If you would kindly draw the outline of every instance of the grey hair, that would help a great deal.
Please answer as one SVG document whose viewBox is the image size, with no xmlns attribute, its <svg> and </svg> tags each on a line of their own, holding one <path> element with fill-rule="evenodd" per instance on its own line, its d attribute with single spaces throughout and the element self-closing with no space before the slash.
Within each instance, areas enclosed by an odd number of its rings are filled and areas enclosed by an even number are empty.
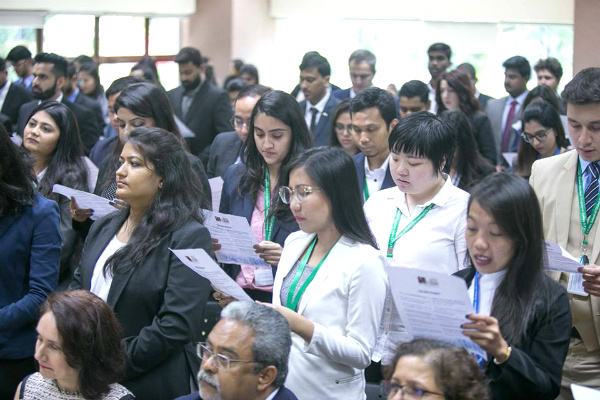
<svg viewBox="0 0 600 400">
<path fill-rule="evenodd" d="M 360 49 L 354 51 L 350 56 L 348 61 L 349 63 L 353 61 L 359 63 L 364 61 L 368 63 L 374 75 L 376 71 L 375 67 L 376 63 L 376 57 L 371 51 L 364 49 Z"/>
<path fill-rule="evenodd" d="M 254 373 L 257 373 L 268 366 L 275 366 L 277 370 L 277 376 L 273 382 L 273 386 L 277 388 L 281 387 L 285 382 L 288 372 L 288 362 L 290 350 L 292 342 L 291 339 L 290 327 L 286 319 L 277 311 L 269 307 L 250 302 L 236 301 L 231 303 L 221 311 L 221 315 L 222 319 L 237 322 L 251 329 L 254 334 L 254 341 L 252 348 L 255 363 Z"/>
</svg>

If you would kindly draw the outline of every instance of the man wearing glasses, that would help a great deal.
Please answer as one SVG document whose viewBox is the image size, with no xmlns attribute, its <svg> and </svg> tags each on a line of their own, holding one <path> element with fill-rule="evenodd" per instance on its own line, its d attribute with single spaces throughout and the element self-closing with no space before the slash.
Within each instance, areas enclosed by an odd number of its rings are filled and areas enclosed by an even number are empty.
<svg viewBox="0 0 600 400">
<path fill-rule="evenodd" d="M 10 50 L 6 58 L 12 65 L 16 73 L 19 77 L 14 83 L 19 86 L 26 89 L 31 90 L 34 78 L 33 73 L 33 65 L 32 54 L 26 47 L 19 45 Z"/>
<path fill-rule="evenodd" d="M 197 349 L 202 362 L 198 378 L 200 391 L 176 400 L 234 400 L 238 399 L 253 400 L 297 400 L 296 396 L 289 390 L 283 386 L 288 372 L 288 361 L 291 345 L 291 337 L 289 324 L 276 310 L 254 303 L 237 301 L 228 305 L 221 313 L 222 318 L 215 326 L 208 337 L 207 342 L 198 344 Z"/>
</svg>

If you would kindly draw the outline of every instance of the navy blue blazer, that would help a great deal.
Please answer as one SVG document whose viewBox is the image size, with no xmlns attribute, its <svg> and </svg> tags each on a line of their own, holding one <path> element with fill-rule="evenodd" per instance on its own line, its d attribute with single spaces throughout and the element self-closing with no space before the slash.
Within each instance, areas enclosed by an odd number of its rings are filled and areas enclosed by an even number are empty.
<svg viewBox="0 0 600 400">
<path fill-rule="evenodd" d="M 101 140 L 98 141 L 91 150 L 89 157 L 96 166 L 98 167 L 102 166 L 103 162 L 113 151 L 114 147 L 117 143 L 119 135 Z"/>
<path fill-rule="evenodd" d="M 272 400 L 298 400 L 294 393 L 288 389 L 286 387 L 282 386 L 277 394 Z M 179 397 L 174 400 L 202 400 L 198 392 L 185 396 Z"/>
<path fill-rule="evenodd" d="M 331 119 L 336 108 L 340 103 L 342 101 L 335 97 L 332 92 L 325 106 L 322 114 L 315 128 L 315 132 L 313 132 L 313 138 L 315 143 L 315 147 L 322 146 L 326 146 L 329 144 L 331 132 Z M 300 104 L 303 111 L 306 112 L 307 100 L 302 100 Z"/>
<path fill-rule="evenodd" d="M 332 97 L 334 97 L 340 101 L 340 102 L 346 99 L 349 99 L 350 97 L 350 92 L 351 88 L 347 88 L 349 89 L 338 90 L 334 92 L 332 92 Z"/>
<path fill-rule="evenodd" d="M 0 218 L 0 359 L 19 359 L 33 356 L 36 338 L 35 328 L 39 315 L 39 308 L 46 298 L 57 287 L 59 272 L 61 247 L 60 222 L 58 204 L 45 198 L 36 193 L 34 206 L 26 207 L 20 215 L 11 214 Z"/>
<path fill-rule="evenodd" d="M 361 191 L 361 196 L 363 196 L 363 187 L 365 179 L 365 168 L 364 170 L 365 157 L 363 153 L 359 152 L 353 158 L 358 177 L 359 188 Z M 388 165 L 385 176 L 380 190 L 381 190 L 397 186 L 396 185 L 391 175 L 389 164 Z"/>
<path fill-rule="evenodd" d="M 254 206 L 251 196 L 247 194 L 241 196 L 238 192 L 238 188 L 239 182 L 244 172 L 245 164 L 236 164 L 229 167 L 225 175 L 219 212 L 239 216 L 244 216 L 250 225 Z M 294 219 L 284 220 L 276 218 L 274 224 L 272 241 L 277 243 L 283 246 L 285 241 L 289 234 L 299 230 L 298 225 Z M 240 265 L 229 265 L 228 270 L 229 274 L 235 279 L 240 269 Z M 274 267 L 273 274 L 275 275 L 276 269 Z"/>
</svg>

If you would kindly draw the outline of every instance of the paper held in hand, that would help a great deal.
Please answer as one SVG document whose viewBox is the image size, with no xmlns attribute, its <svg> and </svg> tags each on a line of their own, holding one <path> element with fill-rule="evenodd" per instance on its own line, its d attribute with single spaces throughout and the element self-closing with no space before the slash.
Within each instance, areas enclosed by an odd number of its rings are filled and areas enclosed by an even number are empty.
<svg viewBox="0 0 600 400">
<path fill-rule="evenodd" d="M 261 259 L 252 246 L 258 244 L 251 230 L 246 218 L 227 214 L 202 210 L 205 218 L 204 225 L 209 231 L 212 238 L 218 239 L 221 249 L 215 252 L 216 257 L 218 262 L 233 264 L 242 264 L 260 267 L 271 268 L 271 266 Z"/>
<path fill-rule="evenodd" d="M 387 272 L 394 301 L 402 321 L 411 339 L 423 337 L 446 341 L 465 348 L 472 354 L 487 359 L 487 353 L 469 338 L 463 335 L 461 325 L 467 322 L 466 315 L 473 313 L 473 308 L 468 295 L 466 282 L 458 277 L 410 268 L 397 266 L 389 266 Z"/>
<path fill-rule="evenodd" d="M 181 261 L 184 264 L 198 274 L 208 280 L 216 290 L 229 296 L 241 301 L 253 301 L 235 281 L 225 273 L 225 271 L 202 249 L 170 249 Z"/>
<path fill-rule="evenodd" d="M 567 290 L 569 293 L 581 296 L 588 296 L 588 293 L 585 292 L 582 285 L 583 281 L 583 275 L 578 272 L 578 268 L 582 267 L 578 260 L 556 243 L 549 241 L 545 241 L 548 265 L 547 263 L 547 269 L 554 271 L 557 271 L 569 273 L 569 281 L 567 286 Z"/>
<path fill-rule="evenodd" d="M 94 211 L 90 219 L 95 220 L 119 210 L 111 205 L 108 199 L 86 192 L 69 188 L 63 185 L 55 184 L 53 187 L 53 192 L 60 194 L 68 198 L 74 197 L 78 207 L 82 209 L 92 209 Z"/>
</svg>

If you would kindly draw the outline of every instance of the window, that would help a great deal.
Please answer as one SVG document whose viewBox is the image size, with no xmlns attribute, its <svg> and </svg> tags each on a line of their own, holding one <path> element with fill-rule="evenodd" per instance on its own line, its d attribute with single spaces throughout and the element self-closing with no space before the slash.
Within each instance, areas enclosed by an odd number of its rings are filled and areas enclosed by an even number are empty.
<svg viewBox="0 0 600 400">
<path fill-rule="evenodd" d="M 95 17 L 92 15 L 54 15 L 47 18 L 43 30 L 43 47 L 44 51 L 58 54 L 68 58 L 73 58 L 83 54 L 94 54 L 94 29 Z"/>
</svg>

